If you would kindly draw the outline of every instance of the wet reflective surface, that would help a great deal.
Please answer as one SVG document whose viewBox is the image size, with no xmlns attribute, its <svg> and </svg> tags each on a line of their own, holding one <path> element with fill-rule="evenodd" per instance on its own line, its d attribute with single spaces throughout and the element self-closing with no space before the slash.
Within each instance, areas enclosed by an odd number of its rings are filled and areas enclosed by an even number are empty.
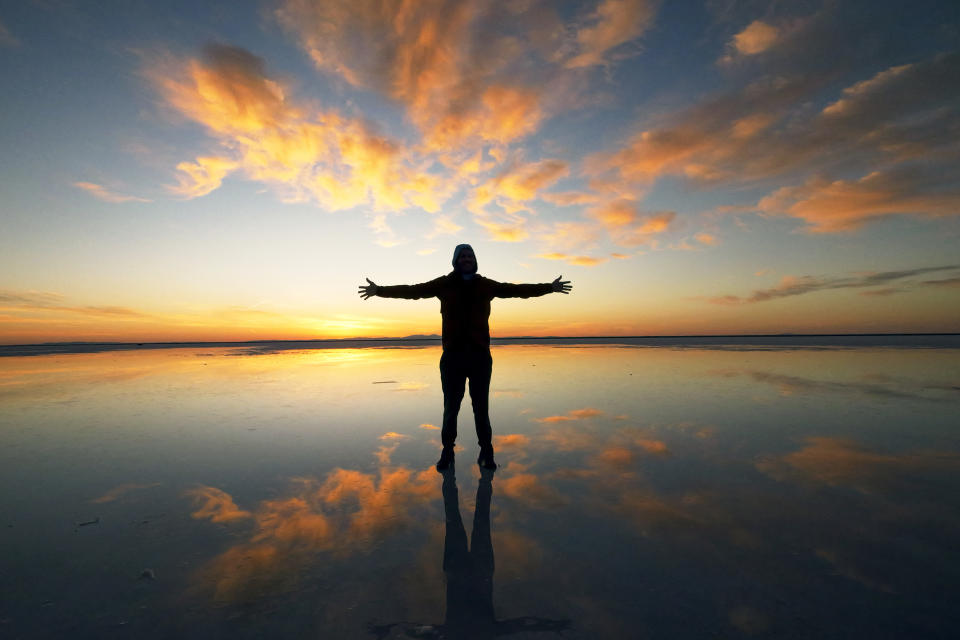
<svg viewBox="0 0 960 640">
<path fill-rule="evenodd" d="M 441 475 L 435 471 L 442 406 L 437 347 L 268 351 L 236 348 L 147 350 L 0 358 L 0 633 L 3 637 L 672 638 L 734 637 L 823 638 L 954 638 L 960 618 L 955 592 L 960 577 L 960 351 L 954 348 L 810 348 L 673 346 L 658 348 L 551 344 L 495 346 L 490 410 L 500 470 L 480 476 L 468 402 L 464 402 L 455 471 Z"/>
</svg>

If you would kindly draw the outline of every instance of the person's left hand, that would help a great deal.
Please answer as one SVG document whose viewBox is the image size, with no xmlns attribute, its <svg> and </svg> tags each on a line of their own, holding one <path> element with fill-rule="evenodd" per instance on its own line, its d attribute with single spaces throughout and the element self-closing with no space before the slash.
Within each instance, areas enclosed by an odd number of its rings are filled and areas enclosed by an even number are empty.
<svg viewBox="0 0 960 640">
<path fill-rule="evenodd" d="M 552 288 L 553 292 L 558 292 L 566 294 L 569 294 L 572 288 L 570 281 L 561 281 L 562 275 L 558 276 L 552 283 Z"/>
</svg>

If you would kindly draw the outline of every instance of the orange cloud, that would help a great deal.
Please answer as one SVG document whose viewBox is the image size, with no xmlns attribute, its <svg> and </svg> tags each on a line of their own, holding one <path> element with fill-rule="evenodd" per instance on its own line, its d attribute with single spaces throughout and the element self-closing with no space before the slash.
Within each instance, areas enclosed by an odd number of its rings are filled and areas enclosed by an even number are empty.
<svg viewBox="0 0 960 640">
<path fill-rule="evenodd" d="M 668 450 L 666 443 L 662 441 L 643 437 L 634 437 L 630 439 L 630 444 L 650 454 L 666 454 Z"/>
<path fill-rule="evenodd" d="M 214 522 L 228 522 L 241 519 L 252 518 L 252 513 L 239 509 L 230 495 L 218 488 L 203 486 L 185 491 L 185 495 L 192 498 L 194 503 L 200 507 L 190 515 L 197 519 L 208 519 Z"/>
<path fill-rule="evenodd" d="M 520 242 L 529 238 L 529 233 L 522 222 L 508 222 L 504 223 L 485 218 L 479 218 L 475 221 L 486 230 L 490 238 L 497 241 L 508 242 Z"/>
<path fill-rule="evenodd" d="M 598 417 L 604 415 L 603 411 L 593 408 L 585 408 L 570 411 L 568 415 L 572 416 L 573 418 L 580 419 L 588 418 L 593 417 Z"/>
<path fill-rule="evenodd" d="M 528 436 L 521 434 L 506 434 L 494 436 L 494 444 L 497 449 L 521 449 L 526 447 L 529 445 L 530 441 Z"/>
<path fill-rule="evenodd" d="M 513 200 L 522 201 L 534 199 L 540 190 L 549 186 L 569 173 L 567 163 L 561 160 L 553 159 L 548 159 L 511 168 L 498 176 L 489 184 L 490 190 L 497 196 L 501 196 Z"/>
<path fill-rule="evenodd" d="M 538 28 L 535 7 L 519 5 L 505 6 L 471 0 L 450 3 L 444 0 L 365 2 L 334 0 L 318 3 L 300 0 L 285 0 L 275 13 L 280 23 L 295 34 L 318 68 L 342 78 L 352 85 L 375 89 L 404 104 L 411 121 L 422 131 L 426 145 L 432 149 L 453 149 L 476 143 L 506 143 L 534 132 L 542 119 L 539 91 L 515 81 L 523 75 L 520 63 L 530 51 L 527 39 L 491 27 L 495 24 L 509 24 L 521 32 L 534 33 Z"/>
<path fill-rule="evenodd" d="M 891 67 L 878 73 L 870 79 L 858 82 L 843 90 L 844 97 L 830 104 L 822 110 L 822 115 L 830 117 L 847 117 L 860 115 L 865 109 L 869 109 L 872 96 L 889 93 L 889 88 L 899 85 L 904 81 L 909 82 L 913 71 L 915 71 L 915 65 L 910 64 Z"/>
<path fill-rule="evenodd" d="M 737 52 L 743 55 L 754 55 L 765 51 L 773 46 L 777 41 L 781 31 L 776 27 L 759 20 L 755 20 L 732 38 L 731 45 Z"/>
<path fill-rule="evenodd" d="M 91 500 L 92 503 L 106 503 L 115 501 L 132 491 L 155 487 L 160 485 L 160 483 L 140 484 L 131 483 L 120 485 L 110 490 L 100 497 Z"/>
<path fill-rule="evenodd" d="M 530 235 L 526 229 L 527 219 L 518 212 L 527 210 L 526 202 L 535 198 L 540 190 L 547 187 L 568 173 L 568 168 L 565 162 L 551 159 L 537 162 L 512 166 L 474 189 L 466 206 L 477 215 L 477 223 L 485 227 L 494 239 L 502 241 L 522 241 Z M 486 208 L 493 200 L 504 212 L 495 214 L 489 213 Z"/>
<path fill-rule="evenodd" d="M 0 310 L 12 312 L 27 317 L 43 314 L 48 315 L 55 315 L 64 313 L 72 315 L 88 316 L 92 318 L 114 318 L 118 320 L 138 320 L 151 317 L 134 309 L 124 307 L 96 305 L 84 305 L 80 306 L 67 304 L 62 294 L 48 292 L 26 291 L 0 290 Z"/>
<path fill-rule="evenodd" d="M 585 408 L 573 410 L 564 415 L 558 415 L 535 419 L 539 422 L 546 423 L 552 423 L 572 421 L 602 416 L 604 412 L 594 408 Z"/>
<path fill-rule="evenodd" d="M 606 63 L 605 56 L 612 50 L 638 37 L 649 28 L 653 21 L 657 3 L 651 0 L 602 0 L 595 11 L 579 29 L 576 34 L 577 54 L 565 62 L 568 68 L 576 68 L 592 66 Z"/>
<path fill-rule="evenodd" d="M 527 473 L 520 473 L 509 477 L 501 479 L 497 482 L 499 492 L 504 496 L 536 508 L 550 508 L 565 504 L 566 501 L 560 493 L 545 484 L 535 475 Z"/>
<path fill-rule="evenodd" d="M 628 226 L 636 220 L 637 216 L 635 205 L 633 202 L 625 200 L 618 200 L 595 208 L 591 210 L 590 215 L 608 228 L 619 228 Z"/>
<path fill-rule="evenodd" d="M 657 236 L 669 230 L 676 216 L 675 212 L 661 212 L 645 214 L 640 214 L 632 201 L 621 199 L 591 208 L 587 214 L 606 228 L 612 240 L 619 245 L 629 247 L 653 244 Z"/>
<path fill-rule="evenodd" d="M 574 256 L 562 253 L 555 253 L 538 254 L 536 257 L 544 259 L 557 260 L 561 260 L 575 266 L 595 266 L 605 262 L 605 258 L 597 258 L 589 256 Z"/>
<path fill-rule="evenodd" d="M 761 471 L 780 481 L 798 480 L 853 488 L 865 493 L 890 492 L 909 485 L 917 475 L 942 472 L 955 473 L 960 467 L 960 454 L 938 452 L 913 452 L 901 455 L 877 453 L 864 449 L 853 441 L 831 437 L 811 437 L 803 449 L 780 457 L 774 457 L 758 462 L 756 466 Z"/>
<path fill-rule="evenodd" d="M 855 230 L 876 219 L 897 214 L 909 214 L 935 217 L 960 215 L 960 189 L 931 184 L 931 178 L 938 179 L 922 168 L 904 167 L 899 169 L 873 172 L 855 181 L 829 180 L 822 178 L 812 178 L 805 185 L 781 188 L 760 200 L 756 208 L 769 215 L 784 215 L 804 220 L 810 232 L 819 233 Z"/>
<path fill-rule="evenodd" d="M 370 549 L 392 534 L 418 522 L 415 510 L 439 496 L 436 472 L 414 472 L 408 469 L 381 467 L 377 474 L 341 469 L 331 471 L 321 483 L 315 478 L 297 478 L 292 481 L 288 495 L 275 499 L 262 501 L 253 513 L 238 510 L 231 496 L 213 487 L 202 487 L 190 492 L 194 499 L 204 502 L 204 508 L 193 515 L 199 518 L 209 518 L 215 522 L 239 518 L 252 518 L 254 527 L 248 538 L 216 557 L 198 572 L 197 577 L 217 601 L 233 601 L 244 598 L 250 585 L 283 584 L 297 580 L 297 567 L 319 552 L 344 556 Z"/>
<path fill-rule="evenodd" d="M 486 143 L 505 144 L 524 137 L 536 131 L 543 116 L 538 93 L 524 87 L 492 86 L 486 89 L 479 103 L 473 110 L 462 113 L 449 113 L 427 131 L 424 141 L 429 148 L 437 150 L 455 149 L 475 139 Z"/>
<path fill-rule="evenodd" d="M 600 452 L 595 458 L 594 462 L 606 468 L 625 469 L 632 466 L 636 456 L 634 451 L 625 447 L 607 447 Z"/>
<path fill-rule="evenodd" d="M 221 45 L 208 45 L 203 60 L 167 61 L 147 69 L 147 75 L 170 106 L 207 129 L 207 133 L 221 144 L 224 155 L 206 155 L 178 165 L 178 184 L 170 189 L 186 197 L 200 197 L 219 187 L 226 174 L 241 170 L 247 178 L 273 186 L 285 201 L 313 201 L 330 210 L 344 209 L 371 203 L 376 209 L 396 210 L 415 206 L 434 213 L 449 195 L 449 187 L 441 187 L 439 178 L 421 169 L 422 159 L 396 142 L 380 134 L 366 122 L 342 116 L 337 111 L 320 111 L 293 103 L 283 85 L 267 76 L 262 60 L 242 49 Z"/>
<path fill-rule="evenodd" d="M 173 193 L 189 199 L 200 197 L 208 194 L 221 186 L 224 178 L 232 171 L 238 167 L 238 163 L 228 158 L 218 157 L 198 157 L 195 162 L 180 162 L 176 168 L 179 173 L 177 177 L 178 185 L 168 187 Z"/>
<path fill-rule="evenodd" d="M 113 203 L 136 202 L 151 202 L 150 200 L 138 197 L 121 194 L 110 190 L 98 184 L 86 182 L 74 182 L 72 186 L 82 189 L 97 198 L 104 201 Z"/>
</svg>

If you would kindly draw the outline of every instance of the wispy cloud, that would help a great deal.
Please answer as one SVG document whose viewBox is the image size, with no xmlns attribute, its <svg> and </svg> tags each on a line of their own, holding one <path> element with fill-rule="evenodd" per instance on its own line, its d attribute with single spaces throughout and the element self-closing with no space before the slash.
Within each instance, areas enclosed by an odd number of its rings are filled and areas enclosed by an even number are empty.
<svg viewBox="0 0 960 640">
<path fill-rule="evenodd" d="M 906 270 L 879 272 L 864 275 L 848 276 L 784 276 L 778 285 L 770 288 L 756 290 L 748 296 L 725 295 L 709 298 L 710 302 L 717 304 L 734 305 L 762 302 L 782 298 L 797 296 L 824 290 L 845 289 L 864 289 L 897 283 L 896 289 L 885 288 L 873 292 L 873 295 L 884 295 L 929 286 L 949 286 L 960 278 L 949 278 L 945 280 L 937 280 L 917 281 L 912 279 L 922 275 L 960 271 L 960 265 L 946 265 L 944 266 L 928 267 Z"/>
<path fill-rule="evenodd" d="M 943 216 L 960 214 L 960 193 L 953 182 L 951 168 L 960 162 L 960 146 L 957 137 L 943 134 L 960 126 L 960 85 L 952 80 L 960 70 L 960 53 L 946 53 L 920 62 L 887 68 L 842 90 L 840 96 L 819 112 L 800 107 L 818 93 L 831 76 L 793 70 L 756 81 L 736 91 L 714 96 L 685 110 L 666 116 L 660 125 L 639 131 L 619 149 L 592 154 L 585 161 L 585 169 L 595 182 L 626 190 L 631 185 L 647 185 L 668 174 L 706 185 L 769 181 L 789 181 L 758 202 L 756 209 L 768 215 L 783 215 L 805 220 L 810 231 L 833 232 L 855 229 L 877 218 L 895 214 Z M 863 177 L 857 180 L 830 178 L 831 173 L 860 167 Z M 742 45 L 750 50 L 775 46 L 757 35 Z M 793 187 L 795 174 L 809 174 L 802 184 Z"/>
<path fill-rule="evenodd" d="M 117 501 L 117 500 L 134 491 L 160 486 L 160 483 L 139 484 L 137 483 L 130 483 L 117 486 L 111 489 L 102 495 L 90 501 L 93 503 L 99 504 Z"/>
<path fill-rule="evenodd" d="M 47 312 L 77 314 L 98 317 L 115 317 L 146 318 L 148 315 L 131 308 L 107 305 L 72 305 L 67 303 L 65 296 L 56 293 L 48 292 L 5 290 L 0 290 L 0 309 L 24 313 Z"/>
<path fill-rule="evenodd" d="M 597 417 L 604 415 L 604 411 L 590 407 L 587 408 L 572 410 L 566 414 L 549 416 L 536 419 L 537 422 L 546 423 L 566 422 L 580 420 Z"/>
<path fill-rule="evenodd" d="M 190 199 L 204 196 L 219 188 L 227 175 L 239 166 L 238 162 L 226 157 L 197 157 L 195 162 L 183 161 L 176 166 L 178 184 L 169 187 L 170 191 L 177 195 Z"/>
<path fill-rule="evenodd" d="M 509 210 L 515 210 L 519 204 L 534 199 L 542 189 L 546 188 L 569 173 L 567 162 L 555 159 L 547 159 L 541 161 L 508 167 L 476 189 L 472 198 L 475 207 L 481 208 L 491 201 L 496 200 Z"/>
<path fill-rule="evenodd" d="M 106 202 L 116 203 L 137 202 L 152 202 L 144 198 L 122 194 L 108 189 L 102 185 L 86 182 L 74 182 L 73 186 L 83 190 L 95 197 Z"/>
<path fill-rule="evenodd" d="M 562 253 L 554 253 L 539 254 L 535 257 L 551 260 L 560 260 L 566 262 L 571 265 L 578 266 L 596 266 L 606 261 L 606 258 L 581 255 L 570 255 Z"/>
<path fill-rule="evenodd" d="M 676 217 L 676 213 L 670 211 L 643 213 L 639 211 L 636 204 L 629 200 L 620 199 L 588 209 L 588 216 L 599 222 L 607 231 L 612 241 L 620 246 L 632 247 L 655 244 L 657 236 L 669 230 Z"/>
<path fill-rule="evenodd" d="M 541 198 L 545 201 L 558 206 L 570 206 L 592 204 L 596 204 L 601 197 L 595 193 L 578 191 L 563 192 L 549 193 L 542 194 Z"/>
<path fill-rule="evenodd" d="M 960 190 L 946 182 L 941 169 L 925 163 L 900 167 L 890 170 L 873 172 L 857 180 L 831 180 L 817 176 L 800 186 L 783 187 L 760 200 L 756 206 L 759 211 L 772 215 L 784 215 L 804 220 L 808 231 L 820 233 L 855 230 L 872 221 L 895 214 L 908 214 L 935 217 L 960 215 Z"/>
<path fill-rule="evenodd" d="M 622 45 L 639 37 L 652 25 L 658 2 L 651 0 L 602 0 L 594 12 L 585 19 L 576 32 L 576 54 L 564 63 L 569 69 L 604 64 L 608 61 L 608 55 Z"/>
</svg>

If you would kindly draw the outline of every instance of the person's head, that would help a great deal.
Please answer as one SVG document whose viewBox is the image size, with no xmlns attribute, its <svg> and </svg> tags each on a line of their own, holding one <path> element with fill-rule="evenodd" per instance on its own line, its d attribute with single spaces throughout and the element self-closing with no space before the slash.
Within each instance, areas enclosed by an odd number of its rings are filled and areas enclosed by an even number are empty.
<svg viewBox="0 0 960 640">
<path fill-rule="evenodd" d="M 477 262 L 475 254 L 472 247 L 468 244 L 460 244 L 455 248 L 452 261 L 453 266 L 455 271 L 464 275 L 471 275 L 477 273 Z"/>
</svg>

